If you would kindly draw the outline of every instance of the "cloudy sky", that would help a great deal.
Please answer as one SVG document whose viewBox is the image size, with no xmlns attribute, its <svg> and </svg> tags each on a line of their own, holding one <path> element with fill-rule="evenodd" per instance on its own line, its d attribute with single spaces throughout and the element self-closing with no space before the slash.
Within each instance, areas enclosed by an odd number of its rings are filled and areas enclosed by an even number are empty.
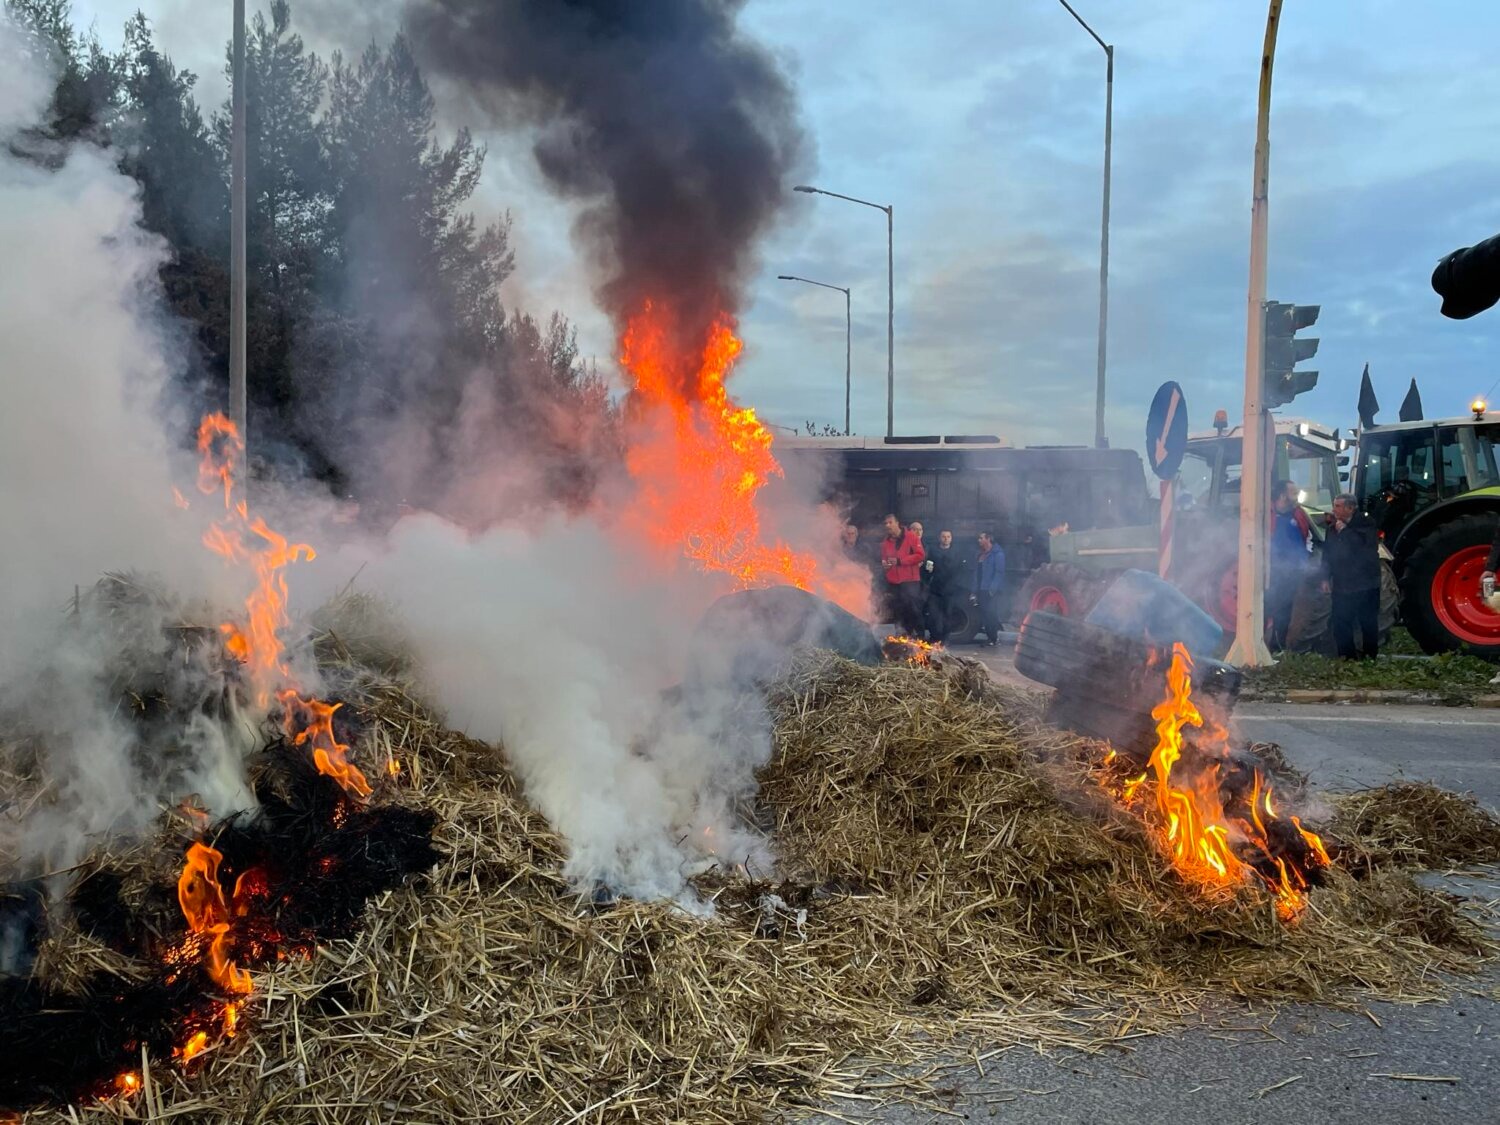
<svg viewBox="0 0 1500 1125">
<path fill-rule="evenodd" d="M 1104 54 L 1055 0 L 891 0 L 748 0 L 741 21 L 793 74 L 816 153 L 813 185 L 895 206 L 897 432 L 996 432 L 1018 442 L 1089 442 L 1093 429 L 1104 79 Z M 1456 414 L 1500 377 L 1500 310 L 1463 323 L 1442 320 L 1427 279 L 1440 255 L 1500 231 L 1500 68 L 1494 65 L 1500 6 L 1464 0 L 1287 0 L 1273 94 L 1269 298 L 1321 306 L 1318 390 L 1298 400 L 1297 412 L 1337 426 L 1352 423 L 1360 370 L 1368 362 L 1389 421 L 1415 375 L 1430 416 Z M 1074 5 L 1116 49 L 1108 429 L 1112 445 L 1140 445 L 1146 404 L 1164 378 L 1184 384 L 1195 429 L 1241 404 L 1255 95 L 1266 4 L 1257 0 L 1080 0 Z M 748 352 L 733 382 L 739 396 L 781 425 L 842 421 L 844 305 L 840 294 L 775 280 L 778 272 L 853 288 L 853 424 L 857 433 L 883 433 L 885 405 L 885 242 L 883 214 L 823 197 L 793 196 L 784 225 L 763 246 L 761 278 L 741 324 Z M 586 354 L 612 355 L 608 326 L 588 307 L 588 283 L 568 242 L 569 213 L 542 189 L 523 138 L 494 135 L 481 208 L 514 213 L 521 263 L 509 300 L 543 314 L 559 306 L 580 324 Z M 75 0 L 75 13 L 112 45 L 125 14 L 143 6 L 168 53 L 201 74 L 204 103 L 218 105 L 229 0 Z M 389 29 L 373 2 L 365 24 L 320 16 L 318 0 L 299 0 L 295 19 L 318 49 L 354 48 Z"/>
</svg>

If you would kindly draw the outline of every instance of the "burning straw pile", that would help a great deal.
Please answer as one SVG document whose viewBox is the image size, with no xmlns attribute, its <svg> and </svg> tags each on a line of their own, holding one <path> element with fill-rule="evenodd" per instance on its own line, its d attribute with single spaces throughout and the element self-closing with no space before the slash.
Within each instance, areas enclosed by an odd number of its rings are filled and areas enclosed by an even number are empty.
<svg viewBox="0 0 1500 1125">
<path fill-rule="evenodd" d="M 1039 727 L 1032 696 L 982 684 L 958 665 L 867 667 L 817 653 L 799 659 L 770 692 L 777 744 L 760 792 L 783 862 L 782 873 L 723 869 L 698 880 L 718 911 L 705 921 L 663 904 L 582 901 L 559 876 L 565 846 L 520 796 L 500 753 L 444 727 L 422 703 L 397 650 L 341 641 L 336 625 L 321 644 L 325 676 L 348 705 L 354 762 L 401 761 L 399 804 L 432 811 L 439 859 L 425 880 L 378 894 L 346 934 L 257 974 L 236 1038 L 222 1040 L 185 1069 L 151 1053 L 138 1065 L 139 1089 L 78 1111 L 85 1117 L 297 1122 L 499 1120 L 745 1121 L 844 1091 L 879 1098 L 897 1087 L 870 1078 L 867 1059 L 908 1059 L 958 1035 L 980 1035 L 988 1048 L 1013 1043 L 1095 1045 L 1136 1029 L 1162 1027 L 1206 995 L 1325 1000 L 1372 994 L 1416 998 L 1441 992 L 1435 971 L 1471 969 L 1488 947 L 1453 902 L 1372 861 L 1358 879 L 1335 868 L 1294 927 L 1279 921 L 1269 896 L 1253 885 L 1207 895 L 1189 887 L 1161 861 L 1141 820 L 1078 775 L 1099 768 L 1100 749 Z M 74 927 L 52 938 L 38 970 L 66 979 L 86 963 L 130 977 L 130 959 Z M 131 870 L 135 895 L 152 883 L 144 860 Z"/>
</svg>

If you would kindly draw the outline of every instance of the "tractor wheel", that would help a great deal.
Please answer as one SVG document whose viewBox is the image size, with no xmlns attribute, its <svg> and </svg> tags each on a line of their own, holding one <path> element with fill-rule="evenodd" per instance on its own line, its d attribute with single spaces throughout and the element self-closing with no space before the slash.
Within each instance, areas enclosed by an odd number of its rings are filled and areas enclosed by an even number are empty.
<svg viewBox="0 0 1500 1125">
<path fill-rule="evenodd" d="M 1500 659 L 1500 614 L 1489 609 L 1481 600 L 1480 579 L 1494 533 L 1494 519 L 1488 516 L 1467 515 L 1436 527 L 1424 537 L 1408 559 L 1400 582 L 1402 619 L 1424 652 L 1434 653 L 1466 648 L 1481 656 Z"/>
<path fill-rule="evenodd" d="M 1102 578 L 1078 567 L 1062 563 L 1047 563 L 1031 573 L 1022 588 L 1016 608 L 1017 615 L 1024 617 L 1031 613 L 1053 613 L 1064 617 L 1083 618 L 1094 605 L 1102 594 L 1106 584 Z"/>
</svg>

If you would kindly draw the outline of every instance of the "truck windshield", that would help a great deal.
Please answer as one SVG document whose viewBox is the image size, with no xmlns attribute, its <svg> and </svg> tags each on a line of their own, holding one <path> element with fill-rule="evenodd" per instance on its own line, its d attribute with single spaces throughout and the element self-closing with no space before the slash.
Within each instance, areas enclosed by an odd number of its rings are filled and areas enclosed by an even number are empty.
<svg viewBox="0 0 1500 1125">
<path fill-rule="evenodd" d="M 1500 423 L 1457 427 L 1441 431 L 1441 461 L 1443 490 L 1446 495 L 1458 495 L 1472 490 L 1500 485 L 1500 476 L 1497 472 L 1495 442 L 1500 435 Z"/>
<path fill-rule="evenodd" d="M 1299 501 L 1306 507 L 1319 511 L 1330 511 L 1337 488 L 1337 464 L 1333 450 L 1286 437 L 1287 469 L 1289 478 L 1299 490 Z"/>
</svg>

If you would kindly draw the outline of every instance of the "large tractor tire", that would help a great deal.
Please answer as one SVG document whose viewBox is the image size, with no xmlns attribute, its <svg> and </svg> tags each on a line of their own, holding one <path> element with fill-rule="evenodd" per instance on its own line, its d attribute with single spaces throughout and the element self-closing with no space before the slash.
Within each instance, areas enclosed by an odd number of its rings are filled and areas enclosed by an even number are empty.
<svg viewBox="0 0 1500 1125">
<path fill-rule="evenodd" d="M 1027 677 L 1070 694 L 1147 712 L 1166 695 L 1166 652 L 1087 622 L 1048 613 L 1031 613 L 1024 621 L 1016 650 L 1016 669 Z M 1221 697 L 1231 708 L 1238 695 L 1241 677 L 1237 669 L 1213 659 L 1196 657 L 1190 679 L 1195 695 Z"/>
<path fill-rule="evenodd" d="M 1099 599 L 1108 584 L 1106 579 L 1075 566 L 1063 563 L 1048 563 L 1031 572 L 1023 586 L 1015 610 L 1020 617 L 1033 613 L 1050 613 L 1065 617 L 1083 618 Z"/>
<path fill-rule="evenodd" d="M 1480 578 L 1494 533 L 1494 517 L 1474 514 L 1457 518 L 1428 531 L 1408 558 L 1400 582 L 1402 619 L 1419 645 L 1429 654 L 1466 648 L 1474 654 L 1500 660 L 1500 614 L 1489 609 L 1481 599 Z"/>
</svg>

